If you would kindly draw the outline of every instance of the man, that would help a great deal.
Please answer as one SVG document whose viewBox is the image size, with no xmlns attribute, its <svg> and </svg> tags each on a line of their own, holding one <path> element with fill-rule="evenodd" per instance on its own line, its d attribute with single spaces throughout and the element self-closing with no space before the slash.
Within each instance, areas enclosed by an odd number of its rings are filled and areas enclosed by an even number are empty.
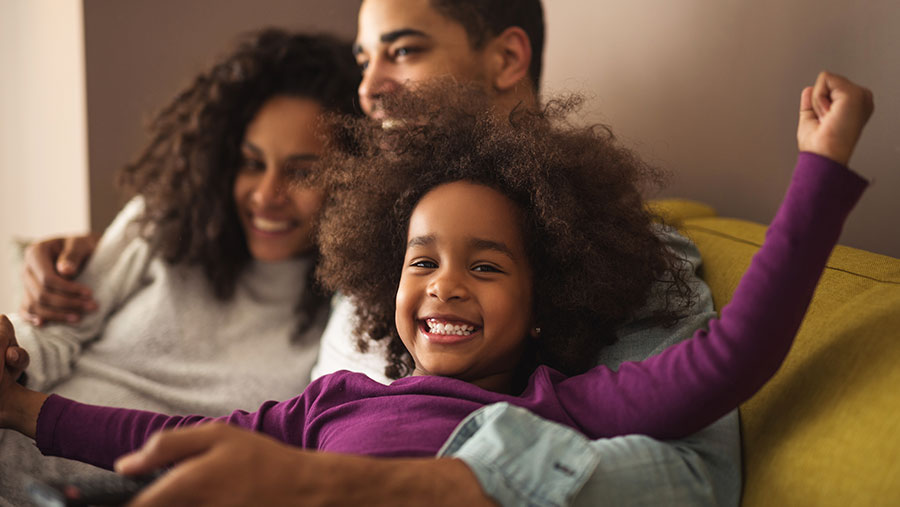
<svg viewBox="0 0 900 507">
<path fill-rule="evenodd" d="M 182 462 L 137 499 L 136 505 L 201 504 L 352 503 L 395 505 L 432 503 L 489 505 L 496 501 L 506 505 L 613 504 L 738 504 L 740 493 L 739 442 L 736 412 L 685 442 L 661 443 L 640 435 L 590 442 L 571 430 L 510 407 L 492 406 L 478 411 L 460 425 L 443 450 L 447 458 L 387 460 L 313 453 L 287 447 L 262 436 L 218 425 L 164 433 L 118 465 L 121 472 L 138 473 L 174 461 Z M 359 91 L 361 108 L 373 118 L 389 120 L 389 112 L 382 107 L 382 99 L 403 86 L 448 74 L 461 81 L 477 81 L 490 90 L 499 111 L 536 105 L 543 43 L 543 19 L 540 1 L 364 0 L 361 5 L 355 52 L 364 74 Z M 638 321 L 621 333 L 620 343 L 606 351 L 600 361 L 610 364 L 644 357 L 690 335 L 714 313 L 708 291 L 700 282 L 696 313 L 671 329 L 650 328 Z M 377 356 L 354 353 L 348 333 L 350 308 L 345 301 L 337 306 L 323 340 L 318 374 L 352 365 L 376 378 L 384 376 Z M 673 234 L 666 239 L 693 262 L 700 263 L 695 250 L 688 241 Z M 37 316 L 43 310 L 34 304 L 28 310 Z M 80 290 L 70 282 L 59 287 Z"/>
</svg>

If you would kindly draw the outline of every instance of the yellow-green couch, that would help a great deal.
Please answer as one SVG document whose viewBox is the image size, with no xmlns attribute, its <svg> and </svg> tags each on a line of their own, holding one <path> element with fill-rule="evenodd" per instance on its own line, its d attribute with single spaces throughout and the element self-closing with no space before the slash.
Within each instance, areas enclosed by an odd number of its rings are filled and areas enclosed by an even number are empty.
<svg viewBox="0 0 900 507">
<path fill-rule="evenodd" d="M 900 506 L 900 260 L 840 245 L 833 252 L 793 348 L 777 375 L 756 395 L 740 407 L 745 482 L 742 502 L 743 506 Z M 653 203 L 654 210 L 695 242 L 704 260 L 701 275 L 710 287 L 717 310 L 724 307 L 764 237 L 765 226 L 747 221 L 720 217 L 709 207 L 692 201 L 666 200 Z"/>
</svg>

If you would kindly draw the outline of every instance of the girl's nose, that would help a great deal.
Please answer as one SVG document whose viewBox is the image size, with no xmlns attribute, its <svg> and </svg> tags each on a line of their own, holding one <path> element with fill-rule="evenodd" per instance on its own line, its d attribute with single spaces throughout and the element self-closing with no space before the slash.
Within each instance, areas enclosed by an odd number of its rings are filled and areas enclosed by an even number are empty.
<svg viewBox="0 0 900 507">
<path fill-rule="evenodd" d="M 470 294 L 463 278 L 463 276 L 453 270 L 447 269 L 443 269 L 437 273 L 428 285 L 427 289 L 429 297 L 434 297 L 443 302 L 447 302 L 453 300 L 467 300 Z"/>
</svg>

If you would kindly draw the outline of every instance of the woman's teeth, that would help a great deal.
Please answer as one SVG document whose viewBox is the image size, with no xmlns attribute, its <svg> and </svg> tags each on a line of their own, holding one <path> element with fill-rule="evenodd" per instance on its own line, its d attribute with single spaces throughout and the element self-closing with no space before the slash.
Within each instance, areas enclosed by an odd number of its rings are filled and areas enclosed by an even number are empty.
<svg viewBox="0 0 900 507">
<path fill-rule="evenodd" d="M 253 227 L 265 232 L 281 232 L 290 229 L 292 225 L 290 221 L 275 221 L 255 216 L 251 218 Z"/>
<path fill-rule="evenodd" d="M 462 324 L 460 325 L 442 322 L 432 319 L 428 319 L 425 321 L 428 328 L 428 332 L 433 334 L 450 335 L 458 335 L 465 336 L 470 334 L 476 330 L 474 326 Z"/>
</svg>

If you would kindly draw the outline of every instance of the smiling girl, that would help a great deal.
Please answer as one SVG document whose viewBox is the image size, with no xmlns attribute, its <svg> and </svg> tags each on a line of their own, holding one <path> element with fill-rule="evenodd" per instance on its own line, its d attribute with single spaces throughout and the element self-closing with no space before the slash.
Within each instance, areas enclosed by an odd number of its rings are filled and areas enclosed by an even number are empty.
<svg viewBox="0 0 900 507">
<path fill-rule="evenodd" d="M 519 111 L 507 119 L 485 114 L 476 94 L 440 92 L 439 115 L 423 120 L 421 109 L 387 129 L 362 123 L 347 128 L 362 143 L 350 154 L 333 153 L 328 161 L 329 200 L 321 228 L 321 279 L 355 299 L 360 334 L 387 338 L 395 376 L 413 373 L 385 387 L 361 374 L 342 371 L 315 381 L 302 395 L 284 402 L 267 402 L 256 413 L 238 411 L 218 420 L 248 427 L 301 447 L 339 452 L 397 456 L 433 455 L 462 418 L 487 403 L 506 402 L 576 428 L 592 439 L 637 432 L 659 438 L 675 438 L 695 432 L 746 400 L 774 374 L 786 354 L 844 220 L 867 184 L 845 166 L 872 108 L 869 92 L 839 77 L 824 73 L 803 93 L 798 138 L 801 152 L 790 188 L 763 245 L 720 318 L 692 338 L 642 362 L 622 364 L 616 372 L 602 365 L 586 370 L 585 362 L 640 305 L 654 280 L 669 280 L 672 286 L 671 309 L 659 319 L 675 319 L 687 295 L 679 283 L 681 263 L 659 244 L 652 219 L 642 205 L 637 185 L 647 169 L 626 150 L 616 146 L 604 130 L 565 127 L 548 115 Z M 178 417 L 86 405 L 25 390 L 5 375 L 0 386 L 0 423 L 34 437 L 42 451 L 110 467 L 117 456 L 141 446 L 156 430 L 208 421 L 198 416 Z M 0 349 L 15 340 L 9 328 L 0 333 Z"/>
</svg>

